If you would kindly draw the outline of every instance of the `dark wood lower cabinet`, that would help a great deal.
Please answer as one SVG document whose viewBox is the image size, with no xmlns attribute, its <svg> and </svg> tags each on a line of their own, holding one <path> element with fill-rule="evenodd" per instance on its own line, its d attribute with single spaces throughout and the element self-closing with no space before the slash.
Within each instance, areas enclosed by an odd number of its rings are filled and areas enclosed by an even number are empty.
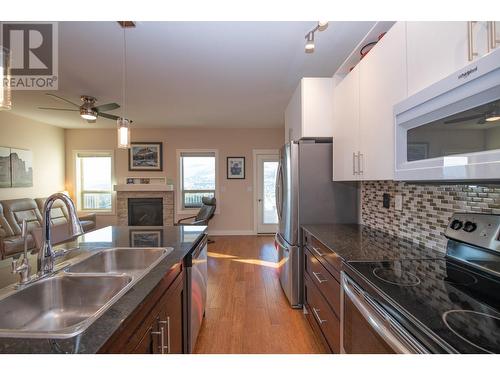
<svg viewBox="0 0 500 375">
<path fill-rule="evenodd" d="M 318 249 L 320 242 L 305 231 L 304 236 L 306 245 L 304 248 L 304 299 L 305 307 L 308 313 L 307 318 L 315 333 L 321 340 L 326 348 L 333 353 L 340 353 L 341 349 L 340 334 L 340 322 L 341 308 L 340 304 L 341 290 L 339 279 L 340 279 L 340 273 L 336 267 L 326 263 L 325 257 L 330 255 L 331 251 L 324 248 Z"/>
<path fill-rule="evenodd" d="M 184 272 L 181 264 L 175 265 L 158 285 L 146 298 L 136 310 L 123 322 L 121 326 L 101 349 L 99 353 L 164 354 L 183 354 L 183 311 L 184 289 Z"/>
</svg>

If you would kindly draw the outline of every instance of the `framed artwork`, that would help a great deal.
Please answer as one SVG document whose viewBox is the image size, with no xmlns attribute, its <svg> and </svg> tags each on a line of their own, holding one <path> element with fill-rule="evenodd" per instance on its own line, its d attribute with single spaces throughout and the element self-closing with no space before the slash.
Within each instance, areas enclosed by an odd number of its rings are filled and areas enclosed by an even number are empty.
<svg viewBox="0 0 500 375">
<path fill-rule="evenodd" d="M 162 171 L 162 142 L 150 142 L 144 143 L 132 142 L 129 151 L 129 171 Z"/>
<path fill-rule="evenodd" d="M 10 148 L 4 147 L 0 147 L 0 188 L 9 188 L 12 186 L 11 177 L 10 150 Z"/>
<path fill-rule="evenodd" d="M 227 179 L 245 179 L 245 157 L 227 157 Z"/>
<path fill-rule="evenodd" d="M 10 156 L 11 162 L 11 169 L 12 187 L 33 187 L 33 176 L 32 153 L 30 150 L 17 149 L 11 148 Z"/>
<path fill-rule="evenodd" d="M 0 188 L 23 187 L 33 187 L 33 163 L 32 152 L 29 150 L 4 147 L 0 147 Z"/>
<path fill-rule="evenodd" d="M 150 247 L 162 247 L 162 238 L 163 230 L 130 230 L 130 247 L 141 247 L 145 248 Z"/>
</svg>

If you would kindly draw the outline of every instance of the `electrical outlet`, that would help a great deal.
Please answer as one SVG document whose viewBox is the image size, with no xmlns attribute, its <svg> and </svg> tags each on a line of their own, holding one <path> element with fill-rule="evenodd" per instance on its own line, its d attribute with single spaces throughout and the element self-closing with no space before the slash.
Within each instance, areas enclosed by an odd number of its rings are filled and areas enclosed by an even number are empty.
<svg viewBox="0 0 500 375">
<path fill-rule="evenodd" d="M 390 195 L 388 193 L 384 193 L 383 196 L 383 207 L 387 209 L 391 208 L 390 207 Z"/>
<path fill-rule="evenodd" d="M 401 194 L 397 194 L 395 197 L 395 210 L 402 211 L 403 209 L 403 199 Z"/>
</svg>

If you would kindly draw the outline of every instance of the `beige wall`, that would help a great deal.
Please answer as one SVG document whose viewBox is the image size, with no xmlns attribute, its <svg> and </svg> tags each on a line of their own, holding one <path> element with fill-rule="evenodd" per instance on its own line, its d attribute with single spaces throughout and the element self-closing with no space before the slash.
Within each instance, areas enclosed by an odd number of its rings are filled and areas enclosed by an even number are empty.
<svg viewBox="0 0 500 375">
<path fill-rule="evenodd" d="M 11 112 L 5 111 L 0 111 L 0 146 L 16 148 L 28 149 L 32 151 L 33 159 L 33 187 L 23 188 L 0 188 L 0 200 L 30 197 L 32 198 L 48 196 L 52 193 L 59 191 L 64 190 L 65 159 L 64 148 L 64 129 L 38 122 L 15 115 Z"/>
<path fill-rule="evenodd" d="M 217 149 L 219 158 L 218 172 L 219 184 L 219 199 L 218 204 L 219 212 L 211 222 L 210 227 L 211 232 L 237 233 L 253 231 L 253 159 L 252 149 L 279 149 L 284 142 L 283 129 L 187 129 L 170 128 L 166 129 L 132 129 L 132 141 L 140 141 L 163 142 L 163 154 L 164 172 L 128 172 L 128 151 L 116 149 L 116 130 L 112 129 L 88 130 L 66 130 L 65 134 L 66 142 L 66 188 L 74 195 L 74 150 L 115 150 L 115 177 L 119 183 L 124 183 L 127 176 L 164 176 L 173 179 L 177 185 L 177 170 L 176 149 Z M 226 156 L 246 156 L 246 180 L 226 180 Z M 116 224 L 116 216 L 108 215 L 98 217 L 98 226 Z"/>
</svg>

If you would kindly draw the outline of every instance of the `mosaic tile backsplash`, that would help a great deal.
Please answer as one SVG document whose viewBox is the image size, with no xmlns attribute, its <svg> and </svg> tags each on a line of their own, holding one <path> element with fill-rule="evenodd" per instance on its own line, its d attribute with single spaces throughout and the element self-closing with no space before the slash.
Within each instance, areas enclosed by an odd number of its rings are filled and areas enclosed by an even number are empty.
<svg viewBox="0 0 500 375">
<path fill-rule="evenodd" d="M 387 233 L 412 240 L 415 243 L 444 252 L 446 251 L 446 240 L 443 234 L 453 212 L 472 212 L 500 214 L 500 184 L 463 185 L 415 184 L 405 182 L 385 181 L 366 181 L 361 183 L 362 218 L 363 224 L 380 230 Z M 395 195 L 401 195 L 403 200 L 403 211 L 395 210 Z M 390 205 L 388 209 L 383 207 L 383 193 L 388 193 L 390 197 Z"/>
</svg>

